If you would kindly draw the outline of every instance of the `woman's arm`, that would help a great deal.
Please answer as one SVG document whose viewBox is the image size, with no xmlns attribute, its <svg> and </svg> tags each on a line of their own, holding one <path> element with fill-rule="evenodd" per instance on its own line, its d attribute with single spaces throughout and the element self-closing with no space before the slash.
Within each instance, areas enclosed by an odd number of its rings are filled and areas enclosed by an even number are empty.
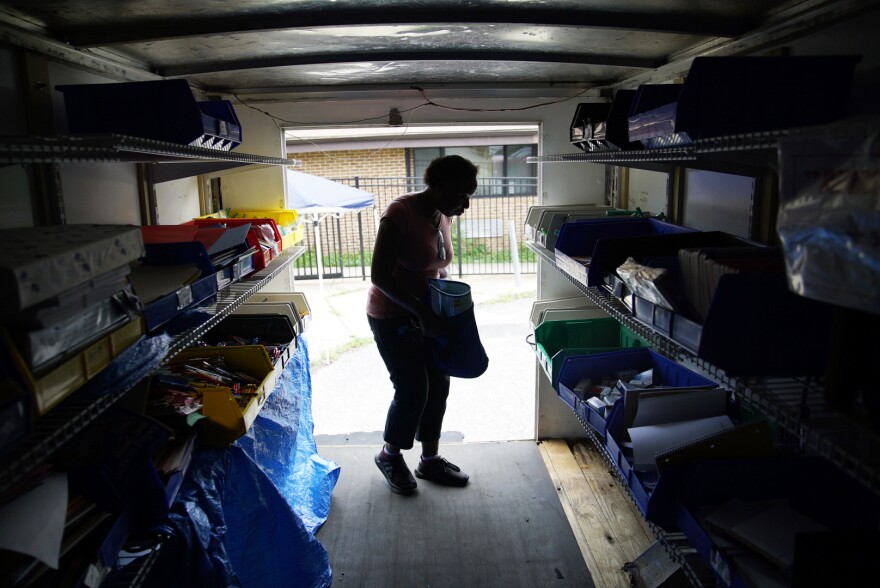
<svg viewBox="0 0 880 588">
<path fill-rule="evenodd" d="M 402 233 L 393 222 L 384 219 L 380 220 L 371 263 L 371 282 L 394 302 L 408 311 L 418 318 L 423 334 L 427 336 L 436 336 L 443 331 L 442 320 L 427 306 L 400 284 L 393 274 L 394 265 L 404 242 Z"/>
</svg>

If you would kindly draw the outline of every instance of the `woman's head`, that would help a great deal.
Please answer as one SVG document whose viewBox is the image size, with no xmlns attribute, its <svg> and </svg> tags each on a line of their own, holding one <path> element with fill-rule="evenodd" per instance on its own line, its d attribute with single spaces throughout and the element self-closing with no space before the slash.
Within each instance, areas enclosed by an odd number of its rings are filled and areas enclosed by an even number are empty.
<svg viewBox="0 0 880 588">
<path fill-rule="evenodd" d="M 439 210 L 448 217 L 462 214 L 469 206 L 469 198 L 477 189 L 476 177 L 479 170 L 478 166 L 458 155 L 450 155 L 437 158 L 431 161 L 425 171 L 424 176 L 425 184 L 439 196 L 437 204 Z"/>
</svg>

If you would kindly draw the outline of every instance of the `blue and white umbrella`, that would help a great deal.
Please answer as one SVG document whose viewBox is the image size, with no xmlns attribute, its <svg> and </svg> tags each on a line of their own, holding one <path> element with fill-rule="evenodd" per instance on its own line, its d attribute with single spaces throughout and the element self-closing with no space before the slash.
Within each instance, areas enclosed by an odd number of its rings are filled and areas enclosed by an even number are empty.
<svg viewBox="0 0 880 588">
<path fill-rule="evenodd" d="M 319 224 L 327 215 L 336 215 L 347 212 L 354 212 L 375 206 L 375 196 L 371 193 L 324 178 L 287 169 L 286 174 L 286 207 L 294 209 L 301 213 L 309 213 L 311 216 L 315 239 L 319 282 L 323 285 L 323 269 L 322 250 Z"/>
</svg>

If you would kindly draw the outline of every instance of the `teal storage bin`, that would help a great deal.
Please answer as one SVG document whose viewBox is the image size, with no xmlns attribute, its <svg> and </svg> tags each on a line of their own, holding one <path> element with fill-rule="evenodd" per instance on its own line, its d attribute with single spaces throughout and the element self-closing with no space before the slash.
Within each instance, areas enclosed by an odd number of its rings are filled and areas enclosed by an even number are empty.
<svg viewBox="0 0 880 588">
<path fill-rule="evenodd" d="M 553 387 L 557 391 L 559 375 L 563 361 L 568 357 L 617 350 L 623 348 L 646 346 L 646 342 L 612 318 L 600 318 L 569 321 L 543 321 L 535 330 L 535 344 L 537 357 L 542 368 L 550 380 Z"/>
</svg>

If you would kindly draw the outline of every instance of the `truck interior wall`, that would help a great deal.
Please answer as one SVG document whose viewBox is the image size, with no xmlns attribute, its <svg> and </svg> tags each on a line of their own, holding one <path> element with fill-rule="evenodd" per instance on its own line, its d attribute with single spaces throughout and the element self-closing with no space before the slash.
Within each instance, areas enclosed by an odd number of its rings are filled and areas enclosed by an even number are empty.
<svg viewBox="0 0 880 588">
<path fill-rule="evenodd" d="M 16 52 L 0 46 L 0 107 L 5 116 L 0 117 L 0 132 L 5 135 L 26 135 L 28 132 L 23 90 L 21 86 L 22 74 Z M 0 166 L 0 184 L 3 188 L 3 213 L 0 217 L 0 229 L 34 225 L 31 198 L 30 177 L 26 166 L 18 165 Z"/>
</svg>

